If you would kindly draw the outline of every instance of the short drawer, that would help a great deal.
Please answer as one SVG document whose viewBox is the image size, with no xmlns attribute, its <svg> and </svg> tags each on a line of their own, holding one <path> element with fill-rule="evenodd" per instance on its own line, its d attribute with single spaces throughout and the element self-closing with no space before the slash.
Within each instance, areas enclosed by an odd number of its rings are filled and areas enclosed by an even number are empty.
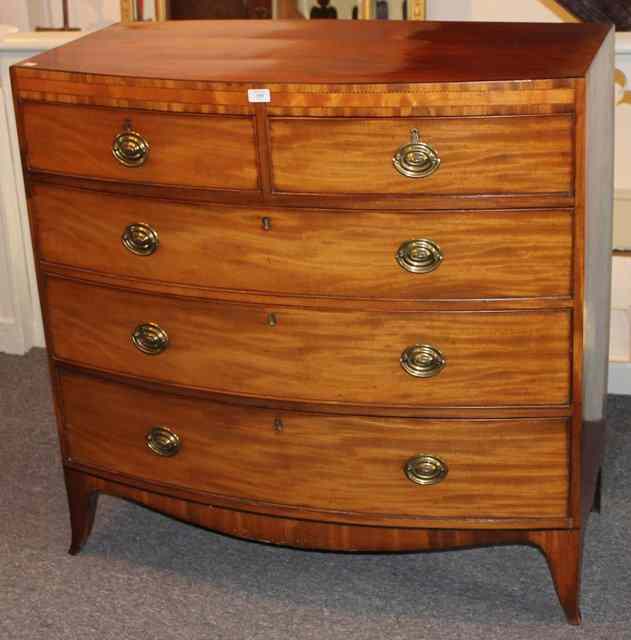
<svg viewBox="0 0 631 640">
<path fill-rule="evenodd" d="M 254 127 L 252 118 L 232 116 L 201 116 L 151 112 L 125 109 L 112 109 L 32 103 L 26 102 L 22 109 L 28 169 L 127 182 L 227 189 L 255 190 L 259 188 Z"/>
<path fill-rule="evenodd" d="M 571 115 L 519 116 L 375 119 L 347 118 L 271 118 L 270 124 L 273 182 L 274 189 L 280 192 L 354 194 L 449 194 L 453 195 L 573 193 L 573 149 L 574 121 Z M 399 156 L 399 171 L 393 160 Z"/>
<path fill-rule="evenodd" d="M 347 403 L 388 406 L 456 406 L 563 405 L 569 402 L 571 318 L 568 310 L 508 312 L 377 312 L 337 311 L 290 307 L 267 307 L 169 298 L 89 285 L 50 276 L 44 288 L 51 348 L 57 358 L 151 379 L 238 395 L 312 402 Z"/>
<path fill-rule="evenodd" d="M 146 391 L 75 374 L 63 374 L 61 381 L 67 455 L 78 463 L 158 483 L 247 500 L 322 511 L 351 512 L 408 516 L 496 518 L 515 517 L 563 517 L 567 516 L 568 476 L 568 445 L 567 422 L 561 419 L 499 420 L 411 420 L 324 415 L 246 408 Z"/>
<path fill-rule="evenodd" d="M 34 184 L 32 206 L 40 258 L 55 263 L 120 276 L 224 289 L 295 295 L 396 299 L 444 299 L 507 298 L 572 295 L 572 214 L 569 210 L 391 213 L 308 210 L 260 210 L 232 207 L 204 206 L 110 195 Z"/>
</svg>

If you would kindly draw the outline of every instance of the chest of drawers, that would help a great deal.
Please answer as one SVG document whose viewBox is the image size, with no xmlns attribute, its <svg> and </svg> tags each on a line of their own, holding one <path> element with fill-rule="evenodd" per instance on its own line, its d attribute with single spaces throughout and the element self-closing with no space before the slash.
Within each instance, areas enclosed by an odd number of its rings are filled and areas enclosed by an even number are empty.
<svg viewBox="0 0 631 640">
<path fill-rule="evenodd" d="M 12 73 L 36 261 L 72 525 L 71 553 L 77 553 L 89 537 L 99 492 L 130 499 L 186 521 L 244 538 L 306 548 L 353 551 L 432 550 L 496 544 L 531 544 L 544 551 L 567 619 L 577 624 L 582 540 L 599 485 L 605 423 L 612 173 L 612 33 L 597 25 L 422 24 L 235 23 L 119 24 L 16 66 Z"/>
</svg>

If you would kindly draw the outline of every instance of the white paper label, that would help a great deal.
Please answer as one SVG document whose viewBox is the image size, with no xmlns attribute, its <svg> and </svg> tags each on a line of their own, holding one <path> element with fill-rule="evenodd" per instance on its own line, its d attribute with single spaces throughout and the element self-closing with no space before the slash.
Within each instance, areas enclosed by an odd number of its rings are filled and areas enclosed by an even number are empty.
<svg viewBox="0 0 631 640">
<path fill-rule="evenodd" d="M 248 101 L 251 103 L 267 103 L 271 102 L 271 95 L 269 89 L 248 89 Z"/>
</svg>

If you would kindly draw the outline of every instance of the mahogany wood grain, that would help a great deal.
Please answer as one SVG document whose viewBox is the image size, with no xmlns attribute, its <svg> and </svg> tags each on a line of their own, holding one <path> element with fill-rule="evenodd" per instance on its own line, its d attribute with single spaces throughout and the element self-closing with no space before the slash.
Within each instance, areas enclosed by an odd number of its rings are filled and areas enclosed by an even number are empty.
<svg viewBox="0 0 631 640">
<path fill-rule="evenodd" d="M 129 290 L 190 299 L 219 301 L 289 307 L 300 307 L 316 305 L 321 309 L 390 312 L 395 302 L 397 311 L 417 312 L 422 313 L 428 311 L 503 311 L 507 310 L 570 309 L 574 308 L 574 300 L 569 296 L 531 297 L 526 298 L 456 299 L 419 298 L 397 299 L 350 297 L 329 297 L 291 294 L 291 295 L 271 293 L 209 288 L 173 283 L 108 274 L 42 261 L 42 269 L 49 275 L 63 277 L 92 284 L 111 286 L 117 288 L 121 286 Z"/>
<path fill-rule="evenodd" d="M 584 74 L 608 31 L 605 25 L 502 23 L 477 23 L 473 29 L 470 22 L 328 21 L 325 28 L 319 21 L 277 20 L 271 21 L 204 21 L 118 24 L 39 55 L 29 60 L 44 70 L 104 75 L 195 81 L 270 83 L 368 83 L 457 82 L 580 77 Z M 138 54 L 138 41 L 142 41 L 142 55 Z"/>
<path fill-rule="evenodd" d="M 34 182 L 59 185 L 107 193 L 154 198 L 193 203 L 229 204 L 243 206 L 257 207 L 266 205 L 295 208 L 316 208 L 369 211 L 404 210 L 465 210 L 518 209 L 531 208 L 535 209 L 566 208 L 575 207 L 574 194 L 527 194 L 483 195 L 381 194 L 285 194 L 270 192 L 196 188 L 107 181 L 82 177 L 49 173 L 30 169 L 25 176 L 27 188 Z"/>
<path fill-rule="evenodd" d="M 259 188 L 253 119 L 247 117 L 162 115 L 129 109 L 107 109 L 34 103 L 25 103 L 22 108 L 28 167 L 45 171 L 129 182 L 184 185 L 195 187 L 254 190 Z M 132 128 L 146 138 L 151 146 L 148 160 L 140 167 L 124 167 L 112 155 L 113 138 L 123 131 L 126 119 L 130 121 Z"/>
<path fill-rule="evenodd" d="M 546 193 L 573 193 L 573 121 L 571 117 L 561 115 L 540 117 L 436 118 L 364 119 L 270 118 L 271 154 L 274 190 L 280 192 L 311 193 L 467 194 Z M 424 178 L 410 178 L 400 175 L 393 166 L 392 159 L 399 147 L 410 143 L 413 128 L 418 129 L 422 141 L 432 146 L 440 156 L 441 164 L 436 172 Z"/>
<path fill-rule="evenodd" d="M 570 113 L 575 110 L 574 79 L 550 79 L 504 82 L 436 83 L 397 85 L 378 84 L 346 85 L 302 85 L 268 84 L 272 97 L 271 103 L 259 105 L 270 115 L 343 116 L 405 116 L 413 115 L 454 116 Z M 12 69 L 17 98 L 23 101 L 45 102 L 195 113 L 221 113 L 246 114 L 254 112 L 246 92 L 252 84 L 160 80 L 44 71 L 28 66 L 17 66 Z"/>
<path fill-rule="evenodd" d="M 44 293 L 53 352 L 57 358 L 108 370 L 244 396 L 342 403 L 437 406 L 500 406 L 515 404 L 565 404 L 569 401 L 570 365 L 569 359 L 570 317 L 566 310 L 521 312 L 386 313 L 342 312 L 177 300 L 87 285 L 48 277 Z M 413 378 L 402 369 L 399 360 L 403 350 L 418 343 L 430 343 L 443 353 L 447 363 L 441 374 L 428 379 Z M 147 356 L 136 350 L 129 339 L 137 324 L 155 322 L 169 334 L 170 346 L 159 356 Z M 269 325 L 269 314 L 274 314 L 276 326 Z"/>
<path fill-rule="evenodd" d="M 576 530 L 498 530 L 427 529 L 369 526 L 292 519 L 206 505 L 202 502 L 181 499 L 156 491 L 145 491 L 128 484 L 72 469 L 65 469 L 69 491 L 87 495 L 103 493 L 127 499 L 178 519 L 241 538 L 300 548 L 347 551 L 429 551 L 467 548 L 492 545 L 510 545 L 521 544 L 538 547 L 547 560 L 556 589 L 567 619 L 572 624 L 580 624 L 581 618 L 579 606 L 581 546 L 580 532 Z M 72 519 L 73 537 L 85 544 L 86 540 L 82 535 L 92 521 L 92 513 L 83 510 Z"/>
<path fill-rule="evenodd" d="M 61 380 L 68 454 L 75 462 L 145 479 L 258 502 L 306 506 L 315 511 L 335 511 L 342 522 L 344 511 L 404 516 L 501 518 L 506 517 L 563 517 L 567 514 L 568 445 L 566 420 L 469 421 L 410 420 L 289 413 L 284 414 L 162 395 L 88 378 L 66 375 Z M 448 467 L 448 476 L 439 484 L 422 487 L 405 478 L 403 468 L 407 460 L 421 452 L 439 457 Z M 147 433 L 155 426 L 167 426 L 181 438 L 182 448 L 173 458 L 162 458 L 151 452 L 144 441 Z"/>
<path fill-rule="evenodd" d="M 70 516 L 72 536 L 69 551 L 71 555 L 77 555 L 88 540 L 93 527 L 98 501 L 98 494 L 90 489 L 89 485 L 82 479 L 80 475 L 65 469 L 65 478 Z"/>
<path fill-rule="evenodd" d="M 211 288 L 287 295 L 395 299 L 468 299 L 570 296 L 572 291 L 572 212 L 567 210 L 517 211 L 387 213 L 365 212 L 340 214 L 332 211 L 229 207 L 216 205 L 203 207 L 166 201 L 110 196 L 87 191 L 62 189 L 34 184 L 32 201 L 40 258 L 47 262 L 123 277 Z M 417 238 L 428 238 L 438 243 L 445 259 L 432 273 L 416 274 L 403 270 L 394 258 L 401 243 Z M 120 239 L 127 225 L 140 222 L 148 224 L 158 233 L 159 247 L 153 255 L 141 258 L 126 249 Z M 269 230 L 263 229 L 263 218 L 269 219 Z"/>
<path fill-rule="evenodd" d="M 53 355 L 51 359 L 56 371 L 72 371 L 105 379 L 156 392 L 166 392 L 188 397 L 214 401 L 226 404 L 286 411 L 296 411 L 342 415 L 422 418 L 473 419 L 569 418 L 576 414 L 573 404 L 557 405 L 535 405 L 519 404 L 498 406 L 454 406 L 392 405 L 340 403 L 333 401 L 306 401 L 237 395 L 192 387 L 172 382 L 152 380 L 118 372 L 113 372 L 61 360 Z"/>
</svg>

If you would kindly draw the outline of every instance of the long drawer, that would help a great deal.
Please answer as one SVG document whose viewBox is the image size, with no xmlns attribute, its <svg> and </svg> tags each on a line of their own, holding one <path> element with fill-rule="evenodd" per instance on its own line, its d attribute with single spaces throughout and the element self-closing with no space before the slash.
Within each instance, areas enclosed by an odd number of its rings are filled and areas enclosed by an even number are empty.
<svg viewBox="0 0 631 640">
<path fill-rule="evenodd" d="M 569 210 L 391 213 L 337 213 L 318 210 L 260 210 L 234 207 L 202 206 L 158 200 L 109 195 L 37 184 L 33 185 L 33 211 L 40 257 L 50 262 L 120 276 L 224 289 L 295 295 L 398 299 L 506 298 L 571 295 L 572 288 L 572 214 Z"/>
<path fill-rule="evenodd" d="M 28 141 L 27 159 L 28 169 L 127 182 L 230 189 L 255 190 L 259 188 L 254 125 L 251 117 L 185 115 L 125 109 L 111 109 L 26 102 L 22 109 L 25 137 Z M 113 153 L 115 146 L 120 159 Z M 127 166 L 120 161 L 126 162 L 136 166 Z"/>
<path fill-rule="evenodd" d="M 570 310 L 507 312 L 362 312 L 231 304 L 162 297 L 99 287 L 50 276 L 44 286 L 51 348 L 56 358 L 151 379 L 238 395 L 317 402 L 372 404 L 384 406 L 483 406 L 568 404 L 570 397 Z"/>
<path fill-rule="evenodd" d="M 227 405 L 151 392 L 66 372 L 61 377 L 67 455 L 75 462 L 151 481 L 226 496 L 325 511 L 397 514 L 408 516 L 485 517 L 565 517 L 567 510 L 568 478 L 568 448 L 567 421 L 561 419 L 464 421 L 383 419 L 287 412 L 280 414 L 267 410 Z"/>
<path fill-rule="evenodd" d="M 308 193 L 433 194 L 455 195 L 573 193 L 573 151 L 574 121 L 571 115 L 549 116 L 512 116 L 435 118 L 271 118 L 270 124 L 273 182 L 274 189 L 281 192 Z"/>
</svg>

